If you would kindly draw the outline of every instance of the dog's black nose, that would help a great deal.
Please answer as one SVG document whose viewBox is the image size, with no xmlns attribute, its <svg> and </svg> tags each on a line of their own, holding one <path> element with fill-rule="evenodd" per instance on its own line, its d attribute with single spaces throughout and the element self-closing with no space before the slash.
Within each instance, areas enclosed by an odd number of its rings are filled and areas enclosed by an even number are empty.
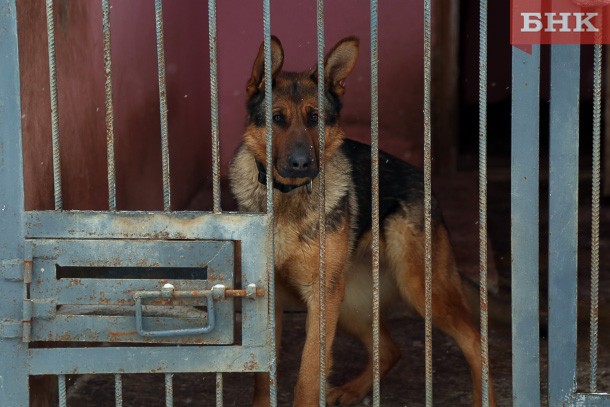
<svg viewBox="0 0 610 407">
<path fill-rule="evenodd" d="M 289 154 L 284 159 L 279 162 L 278 169 L 281 176 L 287 178 L 313 178 L 317 176 L 318 170 L 317 163 L 313 154 L 313 148 L 308 145 L 296 145 L 291 149 Z"/>
<path fill-rule="evenodd" d="M 292 171 L 297 172 L 304 172 L 308 171 L 310 163 L 309 153 L 305 150 L 299 150 L 292 153 L 288 158 L 288 162 L 290 167 Z"/>
</svg>

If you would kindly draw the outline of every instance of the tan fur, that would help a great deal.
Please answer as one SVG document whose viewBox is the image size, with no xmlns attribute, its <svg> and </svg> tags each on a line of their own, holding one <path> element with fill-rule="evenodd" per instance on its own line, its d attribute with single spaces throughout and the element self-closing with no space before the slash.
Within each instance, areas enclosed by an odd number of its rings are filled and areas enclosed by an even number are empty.
<svg viewBox="0 0 610 407">
<path fill-rule="evenodd" d="M 369 354 L 369 365 L 354 381 L 328 391 L 327 404 L 349 405 L 360 401 L 372 388 L 372 315 L 371 230 L 358 237 L 356 221 L 359 211 L 356 188 L 351 176 L 353 163 L 341 149 L 343 132 L 338 124 L 326 125 L 326 148 L 323 154 L 326 168 L 325 211 L 327 228 L 326 243 L 326 342 L 327 374 L 332 366 L 331 348 L 337 325 L 363 342 Z M 317 406 L 319 394 L 319 356 L 320 276 L 319 272 L 318 191 L 321 183 L 317 176 L 312 181 L 313 190 L 309 194 L 303 186 L 286 193 L 274 189 L 275 270 L 279 300 L 288 292 L 295 293 L 307 306 L 307 334 L 295 393 L 294 406 Z M 317 105 L 316 70 L 299 74 L 283 74 L 280 69 L 283 63 L 283 51 L 278 39 L 272 38 L 274 75 L 273 112 L 280 112 L 283 121 L 274 124 L 273 163 L 266 163 L 266 128 L 251 117 L 244 134 L 244 142 L 235 154 L 231 167 L 231 186 L 241 210 L 262 212 L 266 210 L 266 186 L 259 183 L 257 160 L 268 170 L 271 166 L 274 180 L 287 184 L 300 186 L 308 179 L 283 177 L 280 173 L 297 140 L 317 150 L 317 126 L 307 123 L 307 117 Z M 422 202 L 412 198 L 403 201 L 383 220 L 380 247 L 381 310 L 385 310 L 396 303 L 407 303 L 423 316 L 425 299 L 423 209 Z M 432 315 L 434 324 L 457 341 L 470 366 L 473 379 L 473 405 L 481 406 L 481 371 L 480 336 L 470 320 L 470 312 L 456 268 L 448 233 L 438 215 L 433 222 L 433 264 Z M 358 44 L 357 39 L 349 38 L 339 42 L 326 57 L 324 81 L 339 97 L 345 92 L 344 81 L 354 66 Z M 400 358 L 400 352 L 382 320 L 380 334 L 380 370 L 383 377 Z M 254 406 L 269 406 L 269 375 L 259 374 L 257 378 Z M 260 97 L 262 56 L 260 49 L 247 87 L 250 98 Z M 277 345 L 280 341 L 282 303 L 277 304 Z M 490 384 L 490 405 L 495 406 L 493 389 Z M 317 152 L 310 161 L 317 165 Z"/>
</svg>

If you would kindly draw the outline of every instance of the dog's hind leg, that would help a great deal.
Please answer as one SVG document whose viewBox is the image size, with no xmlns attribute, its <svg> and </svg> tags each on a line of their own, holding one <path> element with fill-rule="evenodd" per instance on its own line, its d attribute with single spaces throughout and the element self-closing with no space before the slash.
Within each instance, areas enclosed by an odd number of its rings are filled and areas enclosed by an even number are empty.
<svg viewBox="0 0 610 407">
<path fill-rule="evenodd" d="M 331 389 L 327 396 L 327 403 L 332 406 L 337 404 L 343 406 L 355 404 L 364 398 L 371 389 L 373 384 L 373 343 L 372 326 L 371 322 L 368 318 L 362 319 L 362 312 L 358 315 L 343 315 L 343 312 L 340 318 L 340 328 L 359 339 L 367 349 L 368 358 L 368 362 L 365 368 L 356 378 L 341 386 Z M 379 348 L 380 356 L 380 376 L 383 377 L 387 374 L 400 358 L 400 350 L 392 338 L 389 331 L 382 321 L 380 328 L 380 344 Z"/>
<path fill-rule="evenodd" d="M 481 340 L 479 332 L 472 323 L 466 297 L 463 292 L 461 279 L 455 267 L 455 262 L 447 231 L 443 225 L 439 224 L 434 226 L 432 261 L 433 272 L 432 291 L 432 317 L 434 325 L 455 339 L 470 366 L 473 383 L 473 405 L 479 407 L 482 403 Z M 403 299 L 409 303 L 423 316 L 425 312 L 424 234 L 421 228 L 412 225 L 400 215 L 386 221 L 384 255 L 394 272 Z M 493 388 L 490 379 L 489 392 L 490 406 L 495 406 Z"/>
</svg>

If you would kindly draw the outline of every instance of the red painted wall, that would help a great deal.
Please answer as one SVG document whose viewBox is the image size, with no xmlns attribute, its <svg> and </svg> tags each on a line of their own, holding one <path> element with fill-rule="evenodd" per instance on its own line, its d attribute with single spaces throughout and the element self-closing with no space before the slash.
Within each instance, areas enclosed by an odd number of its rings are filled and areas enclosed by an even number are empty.
<svg viewBox="0 0 610 407">
<path fill-rule="evenodd" d="M 100 2 L 57 0 L 55 11 L 64 204 L 65 209 L 105 209 L 107 205 L 104 86 L 101 10 Z M 117 174 L 117 202 L 120 209 L 158 209 L 162 208 L 160 130 L 155 35 L 154 2 L 147 0 L 115 1 L 111 10 Z M 207 4 L 198 0 L 164 1 L 164 14 L 172 201 L 172 208 L 210 209 L 211 159 Z M 421 164 L 422 105 L 423 85 L 422 5 L 420 1 L 391 0 L 379 4 L 379 67 L 380 139 L 382 148 L 416 164 Z M 44 3 L 22 0 L 18 2 L 22 78 L 26 203 L 27 209 L 48 209 L 53 208 L 50 115 L 48 84 L 48 68 Z M 262 5 L 257 1 L 225 0 L 217 2 L 221 157 L 222 173 L 226 174 L 230 158 L 239 143 L 245 120 L 245 87 L 255 55 L 262 40 Z M 348 137 L 370 141 L 369 4 L 350 0 L 334 0 L 327 3 L 325 14 L 326 45 L 328 49 L 344 36 L 357 35 L 361 40 L 361 56 L 354 72 L 348 80 L 342 118 Z M 287 70 L 304 70 L 315 64 L 316 52 L 315 1 L 273 1 L 271 31 L 280 38 L 285 48 Z"/>
</svg>

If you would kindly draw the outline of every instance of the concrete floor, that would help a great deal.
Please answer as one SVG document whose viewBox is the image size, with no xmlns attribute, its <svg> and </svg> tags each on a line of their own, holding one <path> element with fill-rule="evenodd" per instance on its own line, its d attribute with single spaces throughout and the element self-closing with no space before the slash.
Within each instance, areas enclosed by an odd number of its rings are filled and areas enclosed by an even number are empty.
<svg viewBox="0 0 610 407">
<path fill-rule="evenodd" d="M 391 331 L 402 349 L 402 359 L 381 383 L 382 407 L 424 406 L 424 329 L 422 320 L 397 314 L 390 318 Z M 466 406 L 471 404 L 471 380 L 467 365 L 460 351 L 452 340 L 436 330 L 433 337 L 434 406 Z M 509 182 L 502 180 L 489 182 L 489 237 L 492 248 L 493 273 L 497 273 L 498 292 L 494 295 L 508 307 L 510 298 L 510 221 Z M 453 229 L 452 234 L 461 265 L 466 264 L 466 275 L 473 276 L 472 265 L 478 265 L 478 238 L 476 222 L 478 214 L 476 206 L 472 207 L 471 202 L 476 195 L 476 179 L 472 173 L 465 181 L 449 183 L 442 195 L 452 199 L 441 201 L 446 214 L 464 217 L 472 230 L 465 233 Z M 301 313 L 289 313 L 285 318 L 282 356 L 279 367 L 279 406 L 290 406 L 304 335 L 305 316 Z M 512 405 L 511 339 L 509 326 L 493 324 L 489 335 L 491 367 L 498 406 Z M 109 376 L 72 378 L 68 405 L 73 406 L 114 406 L 113 378 Z M 214 406 L 214 375 L 176 375 L 174 382 L 175 406 Z M 124 406 L 164 406 L 163 375 L 132 375 L 124 377 Z M 353 377 L 365 364 L 364 351 L 354 340 L 340 334 L 335 343 L 335 371 L 331 378 L 332 383 L 341 384 Z M 610 391 L 610 357 L 608 305 L 605 301 L 610 300 L 610 276 L 602 271 L 601 298 L 601 337 L 598 378 L 600 391 Z M 588 186 L 584 184 L 581 188 L 580 239 L 579 259 L 580 265 L 580 302 L 584 306 L 581 315 L 587 316 L 588 296 L 589 235 Z M 245 406 L 250 404 L 253 388 L 252 374 L 229 374 L 225 376 L 224 406 Z M 588 382 L 588 320 L 583 317 L 579 329 L 579 388 L 585 389 Z M 610 215 L 602 208 L 601 270 L 606 270 L 610 260 Z M 546 267 L 545 222 L 541 222 L 541 285 L 545 283 Z M 546 398 L 546 337 L 541 339 L 542 357 L 541 366 L 543 405 Z M 541 308 L 544 316 L 545 289 L 541 289 Z M 544 202 L 540 211 L 544 218 Z"/>
</svg>

